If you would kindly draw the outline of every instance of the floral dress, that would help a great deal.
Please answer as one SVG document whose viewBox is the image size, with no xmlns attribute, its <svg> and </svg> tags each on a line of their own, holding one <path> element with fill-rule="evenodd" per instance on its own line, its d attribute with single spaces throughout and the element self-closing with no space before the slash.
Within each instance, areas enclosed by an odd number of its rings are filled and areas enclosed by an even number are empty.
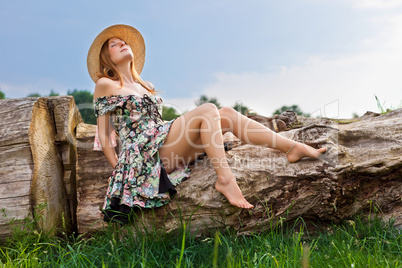
<svg viewBox="0 0 402 268">
<path fill-rule="evenodd" d="M 98 117 L 110 112 L 111 123 L 121 141 L 122 149 L 118 157 L 118 161 L 110 177 L 105 200 L 103 205 L 104 221 L 111 221 L 114 216 L 120 223 L 127 223 L 128 215 L 131 211 L 140 208 L 155 208 L 167 204 L 175 193 L 174 187 L 190 176 L 190 170 L 188 166 L 182 166 L 167 174 L 160 159 L 158 151 L 163 144 L 166 138 L 173 120 L 165 122 L 160 115 L 163 100 L 160 96 L 146 94 L 142 97 L 138 95 L 115 95 L 99 97 L 94 100 L 94 108 L 95 116 Z M 95 141 L 99 140 L 96 133 Z"/>
</svg>

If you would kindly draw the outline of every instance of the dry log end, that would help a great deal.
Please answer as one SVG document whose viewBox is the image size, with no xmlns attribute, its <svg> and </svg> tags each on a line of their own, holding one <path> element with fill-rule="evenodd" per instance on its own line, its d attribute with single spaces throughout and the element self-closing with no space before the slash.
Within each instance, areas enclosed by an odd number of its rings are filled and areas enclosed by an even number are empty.
<svg viewBox="0 0 402 268">
<path fill-rule="evenodd" d="M 50 112 L 53 113 L 56 130 L 56 134 L 55 141 L 67 141 L 72 144 L 74 144 L 75 134 L 75 129 L 78 124 L 83 122 L 82 118 L 73 96 L 58 96 L 54 97 L 48 97 L 47 99 Z"/>
<path fill-rule="evenodd" d="M 64 174 L 61 156 L 60 152 L 55 144 L 56 128 L 54 121 L 48 109 L 46 98 L 39 98 L 33 108 L 31 122 L 28 135 L 31 146 L 32 155 L 34 164 L 34 171 L 31 188 L 31 197 L 33 209 L 36 217 L 41 219 L 39 223 L 40 228 L 47 232 L 55 234 L 61 229 L 65 228 L 69 230 L 70 226 L 64 226 L 72 221 L 69 212 L 69 207 L 66 196 L 65 186 L 63 180 Z"/>
<path fill-rule="evenodd" d="M 14 99 L 8 99 L 0 100 L 0 201 L 0 240 L 10 235 L 13 226 L 15 226 L 14 222 L 31 217 L 30 200 L 30 193 L 31 181 L 33 174 L 33 161 L 29 144 L 28 133 L 33 105 L 38 100 L 37 96 L 28 98 Z"/>
<path fill-rule="evenodd" d="M 76 231 L 76 213 L 77 201 L 75 164 L 76 160 L 75 158 L 76 154 L 75 150 L 76 144 L 76 128 L 78 124 L 83 122 L 82 118 L 73 96 L 57 96 L 47 98 L 49 110 L 53 115 L 56 127 L 56 135 L 55 139 L 61 147 L 64 172 L 64 181 L 65 183 L 71 216 L 73 231 Z M 93 107 L 92 102 L 89 107 Z"/>
</svg>

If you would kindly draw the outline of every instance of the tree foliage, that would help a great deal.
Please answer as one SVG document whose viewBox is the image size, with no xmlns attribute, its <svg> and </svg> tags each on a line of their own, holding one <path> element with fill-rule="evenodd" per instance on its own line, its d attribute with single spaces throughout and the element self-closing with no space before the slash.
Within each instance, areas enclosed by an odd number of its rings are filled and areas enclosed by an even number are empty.
<svg viewBox="0 0 402 268">
<path fill-rule="evenodd" d="M 205 103 L 212 103 L 216 105 L 218 109 L 222 108 L 222 107 L 218 101 L 217 98 L 210 98 L 205 95 L 201 95 L 199 99 L 195 101 L 195 103 L 198 107 L 199 106 Z M 244 115 L 246 115 L 249 110 L 250 109 L 241 102 L 236 102 L 232 108 Z"/>
<path fill-rule="evenodd" d="M 273 115 L 277 114 L 281 114 L 283 112 L 288 111 L 292 111 L 299 115 L 306 117 L 310 117 L 310 114 L 306 113 L 303 113 L 299 106 L 297 105 L 294 105 L 290 106 L 283 106 L 280 108 L 274 111 Z"/>
<path fill-rule="evenodd" d="M 178 117 L 179 116 L 180 116 L 173 107 L 162 106 L 162 119 L 166 121 L 169 121 Z"/>
<path fill-rule="evenodd" d="M 30 94 L 26 96 L 28 97 L 41 97 L 41 94 L 39 93 L 30 93 Z M 54 92 L 52 88 L 48 96 L 59 96 L 59 93 Z"/>
<path fill-rule="evenodd" d="M 85 123 L 90 124 L 97 124 L 96 119 L 94 112 L 93 105 L 93 94 L 90 92 L 86 90 L 79 90 L 75 89 L 72 91 L 68 90 L 67 95 L 69 95 L 73 96 L 76 104 L 78 108 Z"/>
<path fill-rule="evenodd" d="M 241 103 L 242 102 L 236 102 L 234 106 L 232 108 L 239 112 L 240 113 L 244 115 L 246 115 L 249 110 L 249 108 Z"/>
<path fill-rule="evenodd" d="M 59 93 L 54 92 L 53 89 L 52 89 L 49 95 L 50 96 L 59 96 Z"/>
<path fill-rule="evenodd" d="M 0 93 L 0 99 L 5 99 L 5 95 L 1 90 Z"/>
<path fill-rule="evenodd" d="M 40 97 L 42 96 L 38 93 L 30 93 L 30 94 L 26 96 L 28 97 Z"/>
<path fill-rule="evenodd" d="M 199 106 L 205 103 L 212 103 L 216 105 L 218 109 L 222 107 L 221 106 L 217 100 L 216 98 L 209 98 L 205 95 L 201 95 L 199 99 L 196 101 L 195 102 L 196 105 Z"/>
</svg>

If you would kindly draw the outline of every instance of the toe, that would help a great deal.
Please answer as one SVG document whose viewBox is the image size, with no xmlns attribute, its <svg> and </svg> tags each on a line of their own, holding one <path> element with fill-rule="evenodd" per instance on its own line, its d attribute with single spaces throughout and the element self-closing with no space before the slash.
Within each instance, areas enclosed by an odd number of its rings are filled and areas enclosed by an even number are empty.
<svg viewBox="0 0 402 268">
<path fill-rule="evenodd" d="M 243 208 L 247 208 L 248 209 L 253 207 L 252 203 L 251 205 L 247 200 L 244 200 L 243 207 Z"/>
<path fill-rule="evenodd" d="M 325 147 L 318 149 L 318 152 L 321 154 L 327 151 L 327 148 Z"/>
</svg>

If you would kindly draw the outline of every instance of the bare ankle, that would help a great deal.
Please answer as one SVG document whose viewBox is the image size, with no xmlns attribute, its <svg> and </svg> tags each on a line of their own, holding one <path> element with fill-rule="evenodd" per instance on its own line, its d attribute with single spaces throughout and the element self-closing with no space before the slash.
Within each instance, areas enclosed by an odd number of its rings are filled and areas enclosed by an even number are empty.
<svg viewBox="0 0 402 268">
<path fill-rule="evenodd" d="M 234 176 L 232 175 L 226 175 L 222 176 L 218 176 L 217 181 L 217 183 L 224 185 L 228 184 L 230 181 L 234 179 Z"/>
<path fill-rule="evenodd" d="M 296 141 L 293 141 L 293 143 L 289 150 L 285 153 L 287 155 L 292 151 L 297 143 Z"/>
</svg>

